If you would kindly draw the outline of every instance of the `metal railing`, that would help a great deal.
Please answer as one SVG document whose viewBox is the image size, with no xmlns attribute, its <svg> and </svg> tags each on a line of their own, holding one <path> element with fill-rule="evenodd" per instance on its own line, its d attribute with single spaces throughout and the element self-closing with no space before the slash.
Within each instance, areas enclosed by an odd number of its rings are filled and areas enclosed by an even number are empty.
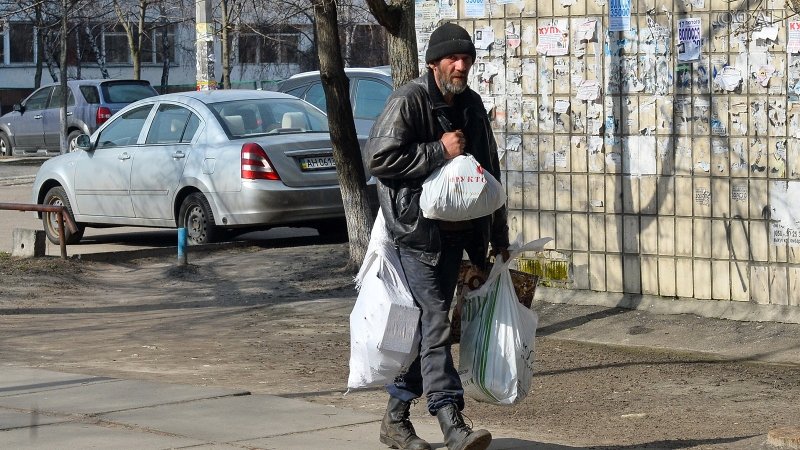
<svg viewBox="0 0 800 450">
<path fill-rule="evenodd" d="M 12 203 L 0 203 L 0 210 L 32 211 L 41 212 L 56 213 L 58 228 L 59 241 L 61 256 L 63 259 L 67 259 L 66 245 L 64 228 L 65 223 L 71 233 L 77 233 L 78 230 L 76 225 L 67 211 L 66 207 L 62 206 L 34 204 Z"/>
</svg>

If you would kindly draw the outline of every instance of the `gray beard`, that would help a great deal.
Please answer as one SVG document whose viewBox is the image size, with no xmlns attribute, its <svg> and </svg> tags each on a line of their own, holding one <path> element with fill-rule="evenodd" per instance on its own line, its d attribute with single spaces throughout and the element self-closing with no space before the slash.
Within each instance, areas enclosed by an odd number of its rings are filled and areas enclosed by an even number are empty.
<svg viewBox="0 0 800 450">
<path fill-rule="evenodd" d="M 460 94 L 465 91 L 467 85 L 466 83 L 459 85 L 452 83 L 448 82 L 444 82 L 441 88 L 443 95 L 451 94 L 455 95 Z"/>
</svg>

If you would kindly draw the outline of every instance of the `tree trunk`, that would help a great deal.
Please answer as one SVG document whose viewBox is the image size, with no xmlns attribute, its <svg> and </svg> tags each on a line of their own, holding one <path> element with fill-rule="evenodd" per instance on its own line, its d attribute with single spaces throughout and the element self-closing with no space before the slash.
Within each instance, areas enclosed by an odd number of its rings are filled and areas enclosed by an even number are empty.
<svg viewBox="0 0 800 450">
<path fill-rule="evenodd" d="M 220 7 L 222 16 L 221 21 L 221 58 L 223 89 L 231 89 L 230 74 L 230 68 L 231 64 L 230 57 L 229 28 L 230 30 L 229 17 L 229 8 L 227 0 L 220 0 Z"/>
<path fill-rule="evenodd" d="M 69 0 L 62 0 L 61 23 L 61 31 L 59 39 L 60 43 L 60 53 L 59 57 L 60 73 L 61 102 L 60 107 L 60 127 L 59 131 L 60 141 L 60 154 L 67 153 L 67 135 L 66 131 L 68 94 L 67 85 L 67 55 L 68 23 L 68 16 L 70 8 Z"/>
<path fill-rule="evenodd" d="M 169 57 L 168 28 L 163 3 L 160 5 L 161 15 L 161 22 L 162 26 L 161 31 L 161 47 L 160 49 L 162 57 L 162 70 L 160 90 L 160 94 L 166 94 L 168 90 L 170 65 L 171 61 Z"/>
<path fill-rule="evenodd" d="M 109 79 L 110 77 L 107 67 L 105 53 L 101 49 L 97 42 L 97 40 L 93 34 L 88 20 L 85 24 L 84 32 L 86 33 L 88 40 L 92 47 L 92 51 L 94 52 L 96 61 L 98 65 L 103 79 Z"/>
<path fill-rule="evenodd" d="M 418 53 L 416 40 L 415 19 L 415 5 L 414 0 L 398 0 L 390 4 L 385 3 L 384 0 L 366 0 L 371 12 L 378 22 L 388 31 L 388 50 L 394 86 L 396 88 L 419 76 Z"/>
<path fill-rule="evenodd" d="M 349 94 L 349 81 L 345 75 L 338 30 L 337 10 L 335 0 L 313 0 L 321 78 L 327 101 L 327 111 L 334 156 L 342 195 L 348 231 L 350 248 L 350 259 L 346 268 L 354 272 L 358 269 L 365 257 L 374 218 L 371 211 L 366 191 L 366 180 L 361 152 L 356 133 Z"/>
<path fill-rule="evenodd" d="M 40 1 L 35 4 L 35 14 L 36 26 L 35 30 L 36 48 L 36 69 L 34 77 L 34 89 L 38 89 L 41 85 L 42 74 L 43 72 L 44 48 L 44 35 L 42 32 L 42 5 Z"/>
</svg>

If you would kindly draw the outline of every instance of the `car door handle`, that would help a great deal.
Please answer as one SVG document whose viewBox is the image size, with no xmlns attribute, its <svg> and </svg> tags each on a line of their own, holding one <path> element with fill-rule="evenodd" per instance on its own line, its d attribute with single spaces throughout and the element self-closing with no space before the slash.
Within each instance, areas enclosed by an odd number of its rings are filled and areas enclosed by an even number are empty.
<svg viewBox="0 0 800 450">
<path fill-rule="evenodd" d="M 38 115 L 34 116 L 34 119 L 41 119 L 42 117 L 42 115 Z"/>
<path fill-rule="evenodd" d="M 73 112 L 67 112 L 66 115 L 68 116 L 72 116 L 73 114 Z"/>
<path fill-rule="evenodd" d="M 129 154 L 127 152 L 121 153 L 123 154 L 118 155 L 118 159 L 122 161 L 127 160 L 131 158 Z"/>
<path fill-rule="evenodd" d="M 181 151 L 177 151 L 173 153 L 172 156 L 175 159 L 180 159 L 185 158 L 186 155 Z"/>
</svg>

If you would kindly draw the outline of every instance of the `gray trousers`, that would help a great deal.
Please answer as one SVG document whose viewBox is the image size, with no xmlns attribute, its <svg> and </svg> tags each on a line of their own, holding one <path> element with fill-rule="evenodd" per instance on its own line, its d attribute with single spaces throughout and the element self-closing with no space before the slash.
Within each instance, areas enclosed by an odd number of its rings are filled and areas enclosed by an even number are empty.
<svg viewBox="0 0 800 450">
<path fill-rule="evenodd" d="M 473 231 L 468 230 L 455 232 L 441 232 L 442 252 L 438 265 L 433 266 L 421 262 L 401 247 L 399 249 L 401 263 L 411 292 L 417 305 L 421 309 L 420 326 L 421 338 L 419 355 L 410 367 L 407 373 L 395 379 L 394 383 L 385 386 L 390 395 L 407 402 L 427 394 L 427 406 L 430 413 L 434 415 L 442 407 L 448 404 L 456 404 L 459 410 L 464 408 L 463 388 L 452 358 L 450 339 L 450 325 L 449 312 L 464 251 L 474 243 Z"/>
</svg>

